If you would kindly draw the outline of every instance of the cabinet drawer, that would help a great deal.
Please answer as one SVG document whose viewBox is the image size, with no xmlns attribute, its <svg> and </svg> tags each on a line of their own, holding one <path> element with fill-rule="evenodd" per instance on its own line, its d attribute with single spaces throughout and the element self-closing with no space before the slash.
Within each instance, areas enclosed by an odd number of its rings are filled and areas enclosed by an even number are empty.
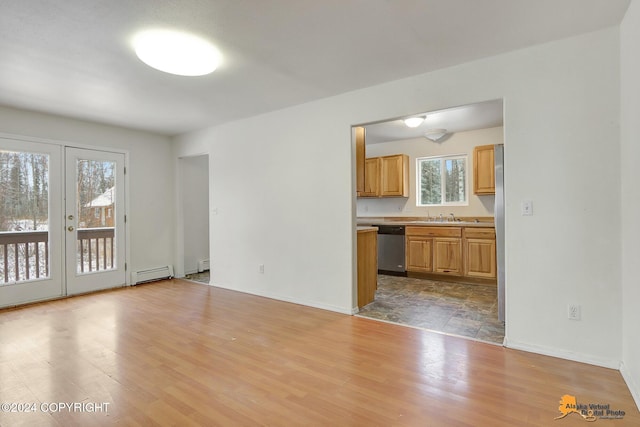
<svg viewBox="0 0 640 427">
<path fill-rule="evenodd" d="M 465 228 L 464 233 L 466 238 L 494 239 L 495 239 L 495 228 L 480 228 L 472 227 L 474 228 L 468 227 L 470 228 Z"/>
<path fill-rule="evenodd" d="M 418 236 L 441 237 L 461 237 L 462 233 L 461 231 L 461 227 L 440 227 L 418 226 L 407 226 L 405 229 L 405 235 Z"/>
</svg>

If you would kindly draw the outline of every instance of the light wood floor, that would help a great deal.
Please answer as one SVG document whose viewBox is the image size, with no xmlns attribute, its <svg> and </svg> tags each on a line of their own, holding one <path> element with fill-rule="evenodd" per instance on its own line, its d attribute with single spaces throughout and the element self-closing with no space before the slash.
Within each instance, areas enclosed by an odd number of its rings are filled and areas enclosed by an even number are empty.
<svg viewBox="0 0 640 427">
<path fill-rule="evenodd" d="M 418 426 L 585 426 L 585 421 L 576 413 L 555 422 L 561 395 L 575 395 L 579 403 L 602 403 L 627 412 L 624 420 L 597 420 L 596 426 L 640 425 L 640 416 L 619 372 L 449 336 L 242 294 L 185 281 L 172 280 L 0 311 L 0 402 L 44 403 L 51 402 L 109 402 L 108 413 L 31 412 L 23 414 L 0 412 L 0 426 L 174 425 L 369 426 L 413 425 Z"/>
</svg>

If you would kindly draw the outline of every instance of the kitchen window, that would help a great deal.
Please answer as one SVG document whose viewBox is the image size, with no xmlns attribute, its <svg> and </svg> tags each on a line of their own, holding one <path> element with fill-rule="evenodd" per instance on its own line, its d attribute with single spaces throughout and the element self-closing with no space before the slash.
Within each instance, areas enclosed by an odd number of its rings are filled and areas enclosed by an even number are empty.
<svg viewBox="0 0 640 427">
<path fill-rule="evenodd" d="M 467 155 L 453 155 L 451 156 L 427 157 L 417 159 L 416 170 L 417 183 L 416 206 L 437 206 L 468 205 L 467 192 Z"/>
</svg>

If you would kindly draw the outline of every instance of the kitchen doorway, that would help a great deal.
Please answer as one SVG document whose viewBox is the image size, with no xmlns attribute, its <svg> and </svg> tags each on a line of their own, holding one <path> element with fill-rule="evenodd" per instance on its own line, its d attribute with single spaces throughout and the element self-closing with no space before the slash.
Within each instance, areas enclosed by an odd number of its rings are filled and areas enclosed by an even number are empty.
<svg viewBox="0 0 640 427">
<path fill-rule="evenodd" d="M 491 191 L 477 190 L 474 185 L 482 182 L 474 176 L 478 159 L 475 154 L 482 146 L 491 147 L 491 155 L 502 158 L 504 139 L 503 101 L 499 99 L 355 126 L 364 129 L 364 150 L 354 140 L 356 157 L 364 151 L 364 166 L 356 160 L 356 224 L 361 225 L 407 225 L 407 230 L 422 226 L 458 234 L 452 235 L 437 234 L 414 237 L 406 247 L 406 274 L 378 275 L 378 291 L 373 302 L 359 309 L 362 316 L 500 344 L 504 341 L 504 205 L 503 194 L 496 185 Z M 391 176 L 379 166 L 396 157 L 405 158 L 405 188 L 395 189 L 395 194 L 385 193 L 390 182 L 402 182 L 399 165 Z M 492 259 L 493 271 L 472 271 L 476 258 L 469 256 L 468 248 Z M 435 191 L 425 183 L 425 170 L 443 171 L 428 176 L 430 182 L 442 182 L 442 191 Z M 372 171 L 377 173 L 377 183 L 358 181 L 362 175 Z M 498 165 L 491 156 L 491 180 L 497 182 Z M 486 235 L 476 236 L 472 232 L 475 222 L 480 222 Z M 486 273 L 483 278 L 476 281 L 472 276 Z M 404 119 L 417 119 L 411 127 Z M 455 178 L 453 186 L 449 182 L 449 174 Z M 446 265 L 450 260 L 456 271 Z M 451 173 L 450 164 L 456 169 Z M 500 176 L 503 171 L 500 161 Z"/>
</svg>

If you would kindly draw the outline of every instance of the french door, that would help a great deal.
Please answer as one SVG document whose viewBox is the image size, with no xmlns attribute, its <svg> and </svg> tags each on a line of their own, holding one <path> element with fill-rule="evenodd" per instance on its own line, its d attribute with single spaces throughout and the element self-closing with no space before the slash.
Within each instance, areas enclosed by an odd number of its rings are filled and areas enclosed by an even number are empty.
<svg viewBox="0 0 640 427">
<path fill-rule="evenodd" d="M 124 266 L 125 242 L 124 224 L 125 220 L 124 199 L 124 154 L 67 147 L 65 151 L 65 195 L 65 234 L 66 288 L 67 294 L 76 294 L 125 285 L 126 275 Z"/>
<path fill-rule="evenodd" d="M 5 138 L 0 137 L 0 307 L 82 293 L 124 285 L 126 281 L 124 265 L 125 255 L 124 208 L 124 154 L 65 147 L 59 145 Z"/>
</svg>

